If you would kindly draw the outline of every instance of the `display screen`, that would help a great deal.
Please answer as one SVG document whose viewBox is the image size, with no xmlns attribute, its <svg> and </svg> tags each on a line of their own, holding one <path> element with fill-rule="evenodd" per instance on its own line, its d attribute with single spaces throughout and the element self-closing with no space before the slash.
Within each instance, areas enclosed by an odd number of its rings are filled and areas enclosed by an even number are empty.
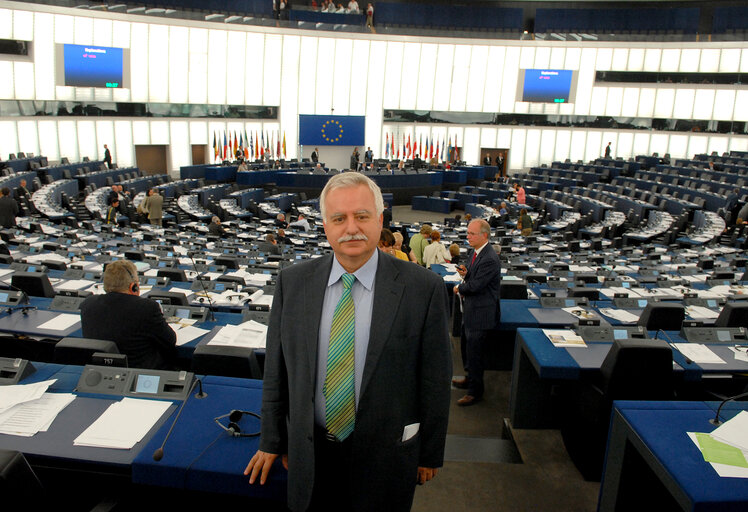
<svg viewBox="0 0 748 512">
<path fill-rule="evenodd" d="M 721 330 L 717 330 L 717 337 L 718 341 L 724 342 L 728 342 L 732 340 L 731 335 L 729 331 Z"/>
<path fill-rule="evenodd" d="M 155 394 L 158 392 L 159 388 L 160 377 L 153 375 L 138 375 L 136 383 L 136 387 L 135 392 L 140 393 Z"/>
<path fill-rule="evenodd" d="M 614 329 L 614 339 L 618 340 L 622 339 L 626 339 L 628 337 L 628 333 L 627 330 L 623 329 Z"/>
<path fill-rule="evenodd" d="M 567 299 L 565 302 L 566 307 L 574 307 L 576 304 L 574 300 L 572 299 Z"/>
<path fill-rule="evenodd" d="M 58 44 L 56 48 L 57 62 L 57 84 L 65 86 L 107 88 L 124 88 L 129 87 L 129 49 L 90 45 Z"/>
<path fill-rule="evenodd" d="M 638 300 L 638 306 L 641 308 L 645 308 L 647 305 L 648 301 L 645 299 L 642 299 Z"/>
<path fill-rule="evenodd" d="M 8 300 L 8 293 L 0 293 L 0 302 L 7 302 Z"/>
<path fill-rule="evenodd" d="M 185 319 L 189 319 L 190 315 L 190 311 L 186 309 L 177 309 L 175 313 L 175 316 L 179 318 Z"/>
<path fill-rule="evenodd" d="M 520 75 L 518 96 L 520 101 L 525 102 L 548 103 L 573 103 L 576 90 L 576 72 L 571 70 L 525 69 Z"/>
</svg>

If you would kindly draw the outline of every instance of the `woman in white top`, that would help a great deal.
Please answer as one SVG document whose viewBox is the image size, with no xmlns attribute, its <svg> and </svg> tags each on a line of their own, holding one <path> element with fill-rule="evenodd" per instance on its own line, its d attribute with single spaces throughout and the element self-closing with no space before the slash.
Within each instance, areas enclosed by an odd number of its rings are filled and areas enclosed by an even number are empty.
<svg viewBox="0 0 748 512">
<path fill-rule="evenodd" d="M 355 0 L 350 0 L 348 4 L 348 7 L 347 11 L 352 14 L 359 14 L 360 10 L 358 2 Z"/>
<path fill-rule="evenodd" d="M 423 251 L 423 259 L 426 266 L 428 268 L 433 264 L 437 264 L 449 262 L 451 261 L 451 255 L 448 249 L 444 245 L 440 243 L 440 233 L 433 229 L 430 235 L 431 242 Z"/>
</svg>

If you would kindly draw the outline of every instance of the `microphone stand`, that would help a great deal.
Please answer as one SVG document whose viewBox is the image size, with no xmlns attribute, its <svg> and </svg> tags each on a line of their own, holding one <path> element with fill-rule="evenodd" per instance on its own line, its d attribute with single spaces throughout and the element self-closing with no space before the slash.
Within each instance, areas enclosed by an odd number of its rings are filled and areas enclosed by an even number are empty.
<svg viewBox="0 0 748 512">
<path fill-rule="evenodd" d="M 211 321 L 215 321 L 215 317 L 213 311 L 213 304 L 209 294 L 202 279 L 200 279 L 199 272 L 197 271 L 196 264 L 194 260 L 192 251 L 188 251 L 187 253 L 193 265 L 193 269 L 196 273 L 196 278 L 200 283 L 203 292 L 208 300 L 209 304 L 209 315 Z"/>
<path fill-rule="evenodd" d="M 719 419 L 720 414 L 723 407 L 726 403 L 741 398 L 748 396 L 748 391 L 740 394 L 730 397 L 722 401 L 720 405 L 717 410 L 715 418 L 708 420 L 713 425 L 718 426 L 722 423 Z"/>
</svg>

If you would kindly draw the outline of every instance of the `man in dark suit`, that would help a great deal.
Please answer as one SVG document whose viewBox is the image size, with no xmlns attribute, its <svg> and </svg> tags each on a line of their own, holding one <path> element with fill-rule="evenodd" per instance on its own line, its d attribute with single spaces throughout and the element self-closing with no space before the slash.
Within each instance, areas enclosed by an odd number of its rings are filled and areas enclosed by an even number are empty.
<svg viewBox="0 0 748 512">
<path fill-rule="evenodd" d="M 217 216 L 212 216 L 211 222 L 208 226 L 209 235 L 214 236 L 222 237 L 225 235 L 225 231 L 221 224 L 220 218 Z"/>
<path fill-rule="evenodd" d="M 371 166 L 373 162 L 373 152 L 370 147 L 368 147 L 366 152 L 365 153 L 365 167 L 371 167 Z"/>
<path fill-rule="evenodd" d="M 263 253 L 267 255 L 280 255 L 281 253 L 280 246 L 278 246 L 275 237 L 272 233 L 265 234 L 265 241 L 258 243 L 258 250 Z"/>
<path fill-rule="evenodd" d="M 263 392 L 261 447 L 245 468 L 250 482 L 265 483 L 274 462 L 280 457 L 288 472 L 288 505 L 291 510 L 410 511 L 416 482 L 428 482 L 442 465 L 450 398 L 449 381 L 451 370 L 447 303 L 442 280 L 437 275 L 376 250 L 382 224 L 383 201 L 378 186 L 360 173 L 342 173 L 329 180 L 321 195 L 321 210 L 326 236 L 335 253 L 286 267 L 279 274 L 269 323 Z"/>
<path fill-rule="evenodd" d="M 484 369 L 483 348 L 489 333 L 497 327 L 500 319 L 500 305 L 499 301 L 500 283 L 500 259 L 488 242 L 490 234 L 490 226 L 485 220 L 480 219 L 469 222 L 467 236 L 472 250 L 468 252 L 466 260 L 467 266 L 461 265 L 457 271 L 463 279 L 462 283 L 454 287 L 454 293 L 459 294 L 463 301 L 462 356 L 467 367 L 468 377 L 451 381 L 457 387 L 468 391 L 457 403 L 461 406 L 473 405 L 482 398 L 484 391 L 483 373 Z"/>
<path fill-rule="evenodd" d="M 104 144 L 105 152 L 104 157 L 104 161 L 109 169 L 112 169 L 112 159 L 110 151 L 107 146 L 108 145 Z"/>
<path fill-rule="evenodd" d="M 176 335 L 166 322 L 158 304 L 151 299 L 139 297 L 139 284 L 136 267 L 132 262 L 125 260 L 117 260 L 108 264 L 103 275 L 103 283 L 106 294 L 89 296 L 80 306 L 82 331 L 85 338 L 108 340 L 114 341 L 121 353 L 127 355 L 129 368 L 168 369 L 172 367 L 176 354 L 175 347 Z"/>
<path fill-rule="evenodd" d="M 8 228 L 16 225 L 16 217 L 19 213 L 19 208 L 17 203 L 10 195 L 10 189 L 7 187 L 3 187 L 0 191 L 0 226 Z"/>
<path fill-rule="evenodd" d="M 317 164 L 319 159 L 318 148 L 315 148 L 313 152 L 311 154 L 311 159 L 313 163 Z"/>
</svg>

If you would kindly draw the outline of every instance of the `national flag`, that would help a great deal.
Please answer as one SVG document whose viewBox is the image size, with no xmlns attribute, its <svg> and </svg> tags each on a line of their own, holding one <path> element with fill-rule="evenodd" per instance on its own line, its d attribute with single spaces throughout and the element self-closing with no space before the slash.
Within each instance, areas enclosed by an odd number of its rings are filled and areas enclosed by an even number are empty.
<svg viewBox="0 0 748 512">
<path fill-rule="evenodd" d="M 452 149 L 451 140 L 452 139 L 448 138 L 448 144 L 449 144 L 447 152 L 447 160 L 451 161 L 451 157 Z"/>
<path fill-rule="evenodd" d="M 254 158 L 254 141 L 252 135 L 253 134 L 250 134 L 249 145 L 249 155 L 251 155 L 252 156 L 248 158 Z"/>
<path fill-rule="evenodd" d="M 238 142 L 236 135 L 236 132 L 234 132 L 234 146 L 231 157 L 232 157 L 232 160 L 235 157 L 236 151 L 238 148 L 239 147 Z"/>
<path fill-rule="evenodd" d="M 389 159 L 389 137 L 387 133 L 386 132 L 385 154 L 385 158 Z"/>
<path fill-rule="evenodd" d="M 410 159 L 412 155 L 411 138 L 409 134 L 408 138 L 408 142 L 406 146 L 407 150 L 407 159 Z"/>
<path fill-rule="evenodd" d="M 217 145 L 216 134 L 214 130 L 213 146 L 214 152 L 214 160 L 217 160 L 218 154 L 218 149 Z"/>
<path fill-rule="evenodd" d="M 437 139 L 435 154 L 435 155 L 438 161 L 439 157 L 439 151 L 440 147 L 439 144 L 439 140 Z"/>
<path fill-rule="evenodd" d="M 419 144 L 420 152 L 422 152 L 424 153 L 423 157 L 425 158 L 426 154 L 425 156 L 424 148 L 422 140 L 422 134 L 420 134 L 419 137 Z"/>
<path fill-rule="evenodd" d="M 262 131 L 260 132 L 261 140 L 260 157 L 263 158 L 264 158 L 265 154 L 265 136 L 263 132 Z"/>
<path fill-rule="evenodd" d="M 284 130 L 283 137 L 283 147 L 282 145 L 284 159 L 287 158 L 287 153 L 286 148 L 287 150 L 286 143 L 286 139 L 285 132 Z"/>
<path fill-rule="evenodd" d="M 281 145 L 280 132 L 278 131 L 276 132 L 277 136 L 277 158 L 280 159 L 281 155 Z"/>
<path fill-rule="evenodd" d="M 226 159 L 227 147 L 228 146 L 226 133 L 224 130 L 223 139 L 223 146 L 222 159 Z"/>
<path fill-rule="evenodd" d="M 247 135 L 246 128 L 244 130 L 244 142 L 245 140 L 244 153 L 245 159 L 249 159 L 249 143 L 250 139 Z"/>
</svg>

